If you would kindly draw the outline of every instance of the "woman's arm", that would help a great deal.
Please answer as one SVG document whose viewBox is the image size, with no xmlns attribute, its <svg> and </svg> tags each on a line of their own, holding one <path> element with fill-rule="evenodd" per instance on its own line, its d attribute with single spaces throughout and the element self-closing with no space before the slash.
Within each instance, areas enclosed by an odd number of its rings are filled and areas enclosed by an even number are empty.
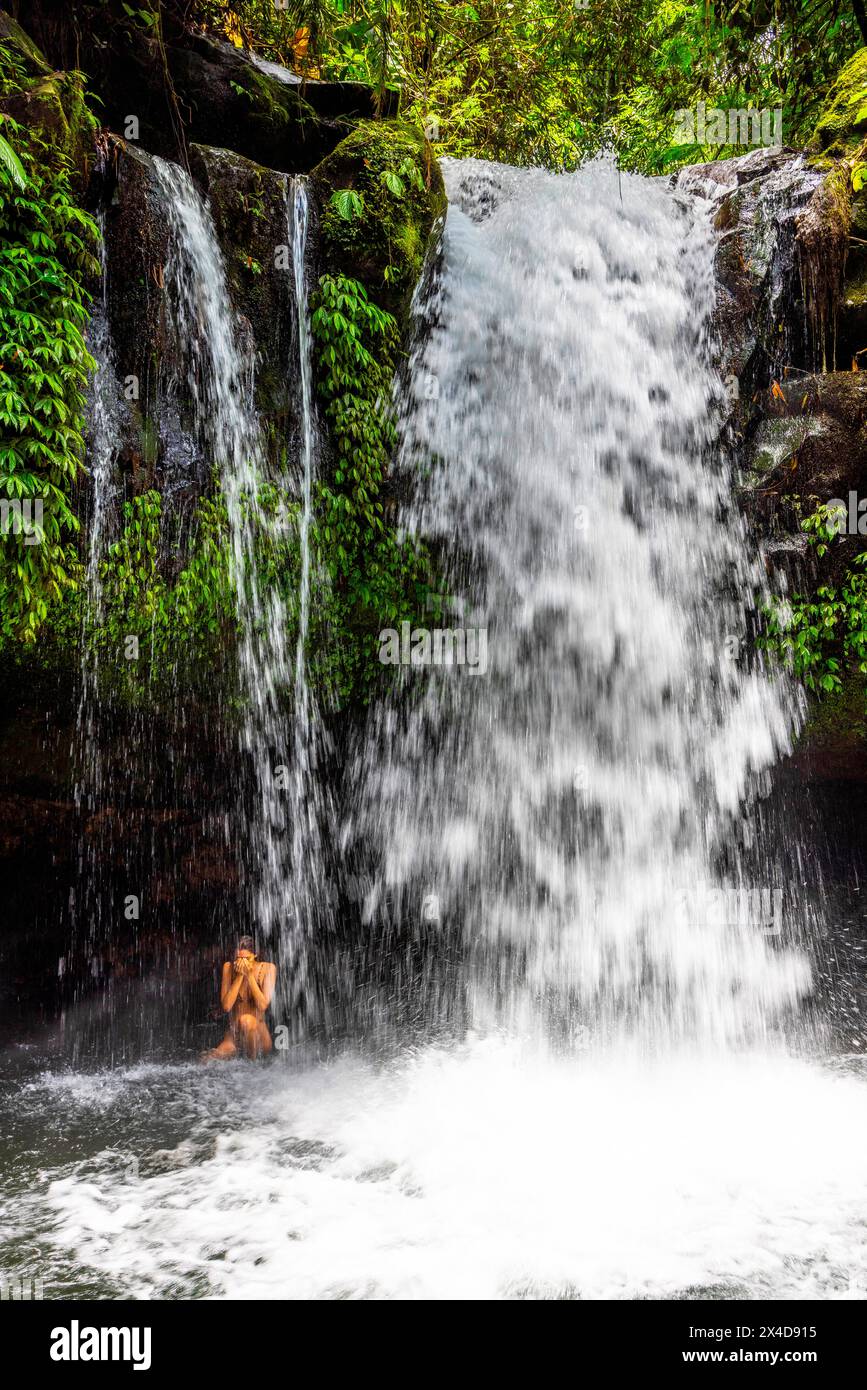
<svg viewBox="0 0 867 1390">
<path fill-rule="evenodd" d="M 264 1011 L 268 1008 L 272 1000 L 276 981 L 277 970 L 274 964 L 265 964 L 261 986 L 257 981 L 253 970 L 249 972 L 248 979 L 252 996 L 258 1007 Z"/>
<path fill-rule="evenodd" d="M 230 1013 L 237 999 L 243 979 L 243 975 L 233 971 L 233 967 L 229 962 L 225 962 L 222 971 L 220 998 L 221 1005 L 225 1012 Z"/>
</svg>

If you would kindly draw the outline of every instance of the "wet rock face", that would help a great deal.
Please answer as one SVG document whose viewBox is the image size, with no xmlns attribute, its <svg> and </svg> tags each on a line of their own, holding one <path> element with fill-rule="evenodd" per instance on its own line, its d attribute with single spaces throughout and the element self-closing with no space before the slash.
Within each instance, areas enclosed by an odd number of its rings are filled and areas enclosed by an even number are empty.
<svg viewBox="0 0 867 1390">
<path fill-rule="evenodd" d="M 170 235 L 167 209 L 151 156 L 114 136 L 105 143 L 105 157 L 91 180 L 90 195 L 94 209 L 101 209 L 105 243 L 105 281 L 91 287 L 98 306 L 95 312 L 106 315 L 113 358 L 104 369 L 112 373 L 119 436 L 115 483 L 118 499 L 128 498 L 153 488 L 172 498 L 173 509 L 188 516 L 198 496 L 209 486 L 210 469 L 192 434 L 190 405 L 185 390 L 181 347 L 174 334 L 166 298 L 165 277 Z"/>
<path fill-rule="evenodd" d="M 729 433 L 740 475 L 742 501 L 761 530 L 778 542 L 788 535 L 801 549 L 800 517 L 851 487 L 867 486 L 867 386 L 861 372 L 831 371 L 837 312 L 843 297 L 850 226 L 849 192 L 836 167 L 816 168 L 802 155 L 783 150 L 756 150 L 743 157 L 685 169 L 673 178 L 677 187 L 709 200 L 718 241 L 716 255 L 717 300 L 715 326 L 721 373 L 731 385 Z"/>
<path fill-rule="evenodd" d="M 117 468 L 121 493 L 127 497 L 154 487 L 171 500 L 172 509 L 188 515 L 197 498 L 211 487 L 210 464 L 196 443 L 181 347 L 175 336 L 166 296 L 165 271 L 170 249 L 170 229 L 165 197 L 150 155 L 115 137 L 110 140 L 103 169 L 93 177 L 91 201 L 104 209 L 107 274 L 105 286 L 93 285 L 94 295 L 105 295 L 115 359 L 118 397 L 123 395 L 121 448 Z M 231 151 L 194 145 L 189 151 L 190 172 L 207 197 L 222 250 L 240 338 L 248 345 L 254 372 L 256 400 L 266 444 L 272 454 L 291 446 L 298 419 L 297 385 L 290 364 L 297 359 L 288 176 L 260 166 Z"/>
<path fill-rule="evenodd" d="M 36 1000 L 53 1008 L 82 986 L 101 986 L 119 974 L 143 971 L 163 932 L 171 942 L 187 941 L 191 950 L 211 943 L 221 922 L 237 920 L 241 899 L 239 869 L 225 824 L 234 802 L 235 760 L 217 745 L 200 714 L 182 732 L 149 714 L 137 720 L 119 710 L 108 714 L 102 727 L 107 777 L 113 793 L 99 809 L 76 803 L 71 754 L 78 696 L 70 671 L 44 672 L 32 665 L 26 672 L 0 671 L 0 731 L 3 753 L 3 775 L 0 790 L 0 854 L 7 890 L 0 928 L 0 1024 L 13 1016 L 17 1003 Z M 124 914 L 130 893 L 139 899 L 138 919 Z M 95 952 L 101 959 L 98 979 L 93 978 L 90 959 Z M 94 882 L 88 866 L 100 860 L 99 882 Z M 77 905 L 77 933 L 70 927 L 73 904 Z M 66 958 L 62 980 L 57 972 L 60 957 Z M 130 764 L 129 747 L 137 748 L 134 766 Z"/>
<path fill-rule="evenodd" d="M 865 542 L 856 530 L 838 538 L 820 558 L 801 522 L 831 500 L 867 497 L 867 372 L 850 370 L 867 344 L 867 216 L 863 194 L 853 199 L 847 166 L 783 150 L 757 150 L 741 158 L 682 170 L 673 180 L 684 191 L 707 198 L 718 237 L 716 335 L 721 371 L 730 388 L 727 439 L 735 466 L 740 503 L 759 539 L 773 585 L 795 595 L 814 595 L 819 585 L 840 586 Z M 810 697 L 810 715 L 789 765 L 790 773 L 827 783 L 867 778 L 863 675 L 855 672 L 841 694 L 821 700 Z M 825 123 L 817 147 L 833 155 L 852 120 L 852 101 Z"/>
<path fill-rule="evenodd" d="M 744 428 L 749 415 L 749 397 L 789 367 L 811 370 L 827 355 L 831 315 L 826 300 L 838 297 L 849 227 L 825 188 L 826 174 L 812 168 L 802 155 L 783 150 L 760 149 L 730 160 L 687 168 L 674 177 L 675 187 L 710 200 L 719 243 L 716 255 L 717 296 L 716 327 L 722 376 L 739 387 L 733 394 L 735 428 Z"/>
<path fill-rule="evenodd" d="M 800 518 L 835 499 L 847 500 L 850 489 L 867 497 L 867 373 L 797 374 L 756 395 L 752 427 L 744 452 L 743 491 L 751 513 L 767 531 L 798 533 Z"/>
<path fill-rule="evenodd" d="M 169 346 L 166 340 L 162 280 L 168 245 L 168 228 L 158 198 L 152 161 L 148 156 L 116 139 L 111 144 L 104 174 L 94 179 L 93 197 L 104 205 L 104 230 L 107 268 L 105 284 L 93 289 L 104 296 L 114 346 L 118 396 L 125 398 L 122 446 L 118 461 L 119 480 L 127 494 L 139 493 L 156 484 L 160 469 L 160 379 Z"/>
<path fill-rule="evenodd" d="M 256 402 L 264 434 L 272 450 L 279 447 L 279 438 L 293 437 L 298 425 L 298 406 L 294 364 L 298 361 L 297 332 L 293 277 L 291 206 L 291 180 L 285 175 L 255 163 L 230 150 L 196 145 L 190 148 L 190 171 L 208 199 L 229 278 L 232 301 L 243 330 L 250 335 L 256 362 Z"/>
</svg>

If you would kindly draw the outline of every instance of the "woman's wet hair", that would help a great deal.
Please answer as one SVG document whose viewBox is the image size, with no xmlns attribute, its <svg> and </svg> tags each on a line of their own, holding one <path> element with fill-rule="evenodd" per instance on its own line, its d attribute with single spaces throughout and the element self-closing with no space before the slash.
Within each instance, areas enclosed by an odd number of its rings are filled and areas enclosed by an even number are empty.
<svg viewBox="0 0 867 1390">
<path fill-rule="evenodd" d="M 250 936 L 246 935 L 239 938 L 236 949 L 237 951 L 246 950 L 256 954 L 254 939 Z"/>
</svg>

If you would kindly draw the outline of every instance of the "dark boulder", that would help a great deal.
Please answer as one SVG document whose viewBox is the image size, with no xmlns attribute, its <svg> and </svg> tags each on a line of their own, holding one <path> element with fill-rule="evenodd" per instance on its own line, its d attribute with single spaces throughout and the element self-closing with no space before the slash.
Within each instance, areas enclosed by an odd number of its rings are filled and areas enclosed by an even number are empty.
<svg viewBox="0 0 867 1390">
<path fill-rule="evenodd" d="M 837 498 L 847 502 L 851 490 L 867 498 L 867 373 L 835 373 L 791 376 L 757 395 L 753 404 L 753 417 L 743 457 L 741 500 L 764 534 L 799 536 L 802 519 Z M 831 579 L 852 558 L 858 537 L 834 548 L 833 563 L 826 561 L 826 580 Z"/>
<path fill-rule="evenodd" d="M 100 97 L 105 125 L 125 138 L 135 138 L 149 151 L 171 158 L 183 158 L 186 144 L 197 143 L 231 148 L 257 162 L 287 172 L 308 171 L 341 141 L 354 120 L 374 114 L 374 93 L 360 83 L 287 82 L 253 62 L 243 51 L 197 32 L 169 11 L 163 11 L 161 27 L 143 24 L 113 0 L 98 9 L 87 4 L 74 9 L 59 0 L 33 0 L 26 17 L 29 32 L 55 68 L 83 68 L 93 91 Z"/>
<path fill-rule="evenodd" d="M 744 429 L 750 416 L 750 396 L 792 367 L 810 371 L 825 364 L 832 335 L 833 311 L 841 288 L 849 219 L 827 174 L 812 167 L 803 156 L 787 150 L 757 149 L 743 156 L 685 169 L 673 178 L 677 187 L 709 199 L 718 240 L 716 256 L 717 303 L 715 320 L 721 375 L 739 388 L 732 395 L 735 428 Z"/>
</svg>

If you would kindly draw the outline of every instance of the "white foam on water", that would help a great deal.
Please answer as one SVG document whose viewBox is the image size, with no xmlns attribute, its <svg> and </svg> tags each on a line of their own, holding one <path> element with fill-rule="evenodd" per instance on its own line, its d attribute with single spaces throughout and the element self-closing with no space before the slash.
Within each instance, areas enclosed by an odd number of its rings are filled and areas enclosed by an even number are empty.
<svg viewBox="0 0 867 1390">
<path fill-rule="evenodd" d="M 697 1057 L 651 1064 L 608 1058 L 564 1058 L 516 1041 L 489 1039 L 453 1049 L 428 1049 L 383 1069 L 350 1059 L 299 1073 L 242 1067 L 216 1073 L 177 1070 L 135 1103 L 176 1109 L 178 1142 L 156 1155 L 139 1152 L 142 1177 L 129 1177 L 111 1149 L 103 1162 L 49 1181 L 42 1208 L 51 1242 L 128 1296 L 157 1297 L 187 1288 L 212 1297 L 438 1299 L 683 1297 L 867 1297 L 867 1090 L 862 1079 L 780 1056 Z M 89 1081 L 104 1103 L 105 1090 L 96 1076 Z M 140 1075 L 128 1088 L 148 1086 Z"/>
</svg>

